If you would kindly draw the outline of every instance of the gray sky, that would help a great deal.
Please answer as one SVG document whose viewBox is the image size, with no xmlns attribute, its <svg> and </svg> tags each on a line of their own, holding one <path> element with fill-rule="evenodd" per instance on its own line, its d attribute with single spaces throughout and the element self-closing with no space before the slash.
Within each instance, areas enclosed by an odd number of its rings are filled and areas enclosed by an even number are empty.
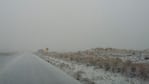
<svg viewBox="0 0 149 84">
<path fill-rule="evenodd" d="M 49 47 L 51 50 L 62 51 L 68 51 L 84 49 L 99 47 L 108 47 L 121 48 L 138 49 L 142 49 L 149 48 L 149 0 L 0 0 L 0 51 L 26 50 L 35 50 L 41 48 Z"/>
</svg>

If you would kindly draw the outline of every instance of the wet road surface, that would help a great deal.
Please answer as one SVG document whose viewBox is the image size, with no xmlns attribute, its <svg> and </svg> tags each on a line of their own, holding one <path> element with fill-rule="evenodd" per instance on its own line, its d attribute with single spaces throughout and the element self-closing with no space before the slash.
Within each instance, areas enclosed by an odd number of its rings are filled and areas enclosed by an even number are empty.
<svg viewBox="0 0 149 84">
<path fill-rule="evenodd" d="M 21 54 L 23 55 L 9 56 L 0 56 L 0 84 L 80 84 L 80 83 L 71 77 L 67 75 L 66 74 L 55 67 L 41 59 L 37 56 L 32 54 Z"/>
</svg>

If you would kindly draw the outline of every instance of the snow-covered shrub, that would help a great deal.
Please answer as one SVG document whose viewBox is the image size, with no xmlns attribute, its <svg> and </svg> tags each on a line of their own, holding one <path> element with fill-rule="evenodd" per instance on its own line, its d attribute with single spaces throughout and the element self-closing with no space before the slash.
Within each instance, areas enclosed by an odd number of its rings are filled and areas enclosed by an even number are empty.
<svg viewBox="0 0 149 84">
<path fill-rule="evenodd" d="M 120 50 L 112 48 L 105 48 L 107 49 L 99 48 L 100 49 L 96 48 L 98 49 L 94 49 L 83 51 L 74 52 L 62 53 L 55 53 L 57 52 L 50 54 L 49 52 L 48 55 L 53 57 L 56 58 L 68 61 L 72 61 L 74 62 L 86 64 L 88 66 L 95 66 L 97 68 L 101 68 L 107 71 L 113 72 L 116 73 L 121 73 L 126 76 L 131 77 L 139 77 L 143 79 L 149 79 L 149 64 L 141 63 L 135 63 L 131 60 L 127 60 L 131 58 L 128 56 L 126 56 L 130 54 L 134 55 L 134 53 L 138 55 L 139 55 L 140 52 L 139 51 L 129 50 Z M 123 55 L 125 55 L 125 57 L 128 57 L 128 59 L 125 60 L 120 57 Z M 117 55 L 122 53 L 122 55 L 118 56 Z M 111 55 L 112 52 L 112 57 Z M 135 55 L 134 57 L 136 57 Z"/>
</svg>

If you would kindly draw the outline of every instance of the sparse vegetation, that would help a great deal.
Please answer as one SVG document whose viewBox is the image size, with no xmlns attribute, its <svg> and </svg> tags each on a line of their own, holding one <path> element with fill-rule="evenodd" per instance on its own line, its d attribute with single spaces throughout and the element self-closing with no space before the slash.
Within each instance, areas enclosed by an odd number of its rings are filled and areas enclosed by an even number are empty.
<svg viewBox="0 0 149 84">
<path fill-rule="evenodd" d="M 137 55 L 137 52 L 139 56 L 140 54 L 140 52 L 139 51 L 135 51 L 131 50 L 130 51 L 126 50 L 122 50 L 122 51 L 110 48 L 103 49 L 101 48 L 97 48 L 91 51 L 88 50 L 84 51 L 65 53 L 59 53 L 53 52 L 49 52 L 48 55 L 49 56 L 60 59 L 62 59 L 66 61 L 71 61 L 79 63 L 82 63 L 88 66 L 95 66 L 96 68 L 100 68 L 106 70 L 104 71 L 108 71 L 116 73 L 120 73 L 128 77 L 135 78 L 133 77 L 138 77 L 144 80 L 148 80 L 149 78 L 149 64 L 143 63 L 135 63 L 129 60 L 123 60 L 117 57 L 115 58 L 111 57 L 110 55 L 114 54 L 112 53 L 111 52 L 117 53 L 121 52 L 121 53 L 125 54 L 127 53 L 126 57 L 127 56 Z M 108 53 L 110 52 L 110 54 L 108 55 L 109 54 L 104 54 L 104 56 L 99 56 L 99 55 L 104 52 L 104 53 Z"/>
</svg>

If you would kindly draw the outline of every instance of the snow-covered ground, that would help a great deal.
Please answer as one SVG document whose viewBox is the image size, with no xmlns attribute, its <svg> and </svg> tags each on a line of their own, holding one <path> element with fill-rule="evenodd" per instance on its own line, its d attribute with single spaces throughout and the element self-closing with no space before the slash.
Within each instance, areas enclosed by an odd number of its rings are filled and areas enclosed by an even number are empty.
<svg viewBox="0 0 149 84">
<path fill-rule="evenodd" d="M 65 61 L 61 59 L 59 59 L 49 56 L 39 56 L 42 58 L 53 65 L 59 68 L 68 74 L 73 77 L 77 80 L 78 80 L 83 84 L 149 84 L 149 82 L 148 81 L 144 81 L 138 78 L 130 78 L 123 76 L 122 75 L 118 73 L 114 73 L 106 71 L 102 69 L 97 68 L 94 66 L 88 66 L 84 64 L 79 63 L 71 61 L 66 61 L 65 59 Z"/>
</svg>

